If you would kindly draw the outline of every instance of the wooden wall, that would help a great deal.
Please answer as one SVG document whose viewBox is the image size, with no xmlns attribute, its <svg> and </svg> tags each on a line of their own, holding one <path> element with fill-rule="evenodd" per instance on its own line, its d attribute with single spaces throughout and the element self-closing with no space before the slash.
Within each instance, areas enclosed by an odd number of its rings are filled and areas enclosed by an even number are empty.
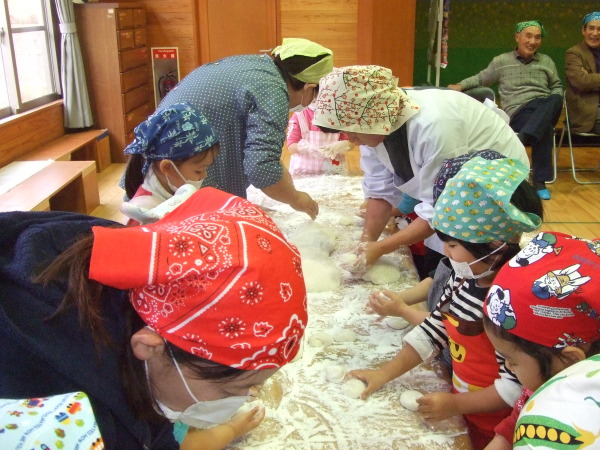
<svg viewBox="0 0 600 450">
<path fill-rule="evenodd" d="M 3 137 L 0 140 L 0 168 L 15 160 L 20 156 L 42 145 L 60 137 L 64 134 L 63 115 L 63 104 L 62 99 L 49 104 L 8 118 L 1 121 L 0 126 L 0 135 Z"/>
</svg>

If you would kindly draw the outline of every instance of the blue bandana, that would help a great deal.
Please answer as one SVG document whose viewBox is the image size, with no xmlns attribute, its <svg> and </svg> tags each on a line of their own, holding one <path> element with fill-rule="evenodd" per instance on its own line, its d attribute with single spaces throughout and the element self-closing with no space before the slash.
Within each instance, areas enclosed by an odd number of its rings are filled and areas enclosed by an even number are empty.
<svg viewBox="0 0 600 450">
<path fill-rule="evenodd" d="M 168 159 L 175 161 L 185 159 L 207 150 L 218 143 L 218 139 L 206 117 L 197 109 L 186 103 L 178 103 L 159 111 L 155 111 L 148 119 L 137 126 L 134 131 L 135 139 L 125 150 L 125 154 L 142 154 L 146 160 L 141 173 L 147 174 L 152 161 Z"/>
<path fill-rule="evenodd" d="M 590 22 L 593 21 L 600 20 L 600 11 L 596 11 L 586 15 L 582 20 L 582 25 L 585 26 Z"/>
</svg>

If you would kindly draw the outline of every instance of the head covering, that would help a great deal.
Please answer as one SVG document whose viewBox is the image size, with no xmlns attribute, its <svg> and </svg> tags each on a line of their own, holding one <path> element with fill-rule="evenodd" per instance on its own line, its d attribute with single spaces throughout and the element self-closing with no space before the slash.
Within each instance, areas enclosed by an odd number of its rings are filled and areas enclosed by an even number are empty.
<svg viewBox="0 0 600 450">
<path fill-rule="evenodd" d="M 484 312 L 495 324 L 522 338 L 547 347 L 563 348 L 567 346 L 597 341 L 600 337 L 600 240 L 593 241 L 582 239 L 564 234 L 544 232 L 537 236 L 501 269 L 495 278 L 484 305 Z M 538 241 L 543 241 L 546 245 L 540 246 Z"/>
<path fill-rule="evenodd" d="M 464 154 L 457 157 L 445 159 L 440 169 L 434 180 L 433 193 L 434 204 L 441 194 L 448 180 L 456 175 L 464 164 L 467 161 L 477 156 L 481 157 L 487 160 L 490 160 L 504 158 L 505 156 L 494 150 L 481 150 L 475 152 Z"/>
<path fill-rule="evenodd" d="M 388 135 L 399 128 L 411 117 L 417 113 L 419 108 L 398 85 L 398 80 L 388 68 L 372 65 L 367 66 L 350 66 L 337 69 L 321 80 L 313 121 L 313 125 L 349 132 L 368 134 Z"/>
<path fill-rule="evenodd" d="M 522 232 L 536 230 L 541 224 L 541 218 L 534 214 L 522 212 L 510 202 L 512 195 L 522 181 L 528 177 L 529 168 L 517 160 L 505 158 L 488 161 L 482 157 L 476 156 L 463 164 L 458 173 L 447 182 L 443 191 L 435 204 L 432 224 L 434 228 L 456 239 L 474 243 L 486 243 L 498 240 L 506 242 L 517 240 Z"/>
<path fill-rule="evenodd" d="M 600 422 L 600 355 L 595 355 L 587 359 L 565 368 L 537 389 L 522 409 L 514 431 L 514 449 L 540 449 L 593 448 L 598 446 L 598 429 Z"/>
<path fill-rule="evenodd" d="M 582 20 L 582 25 L 585 26 L 590 22 L 600 20 L 600 11 L 595 11 L 584 16 Z"/>
<path fill-rule="evenodd" d="M 281 367 L 295 357 L 307 322 L 306 291 L 302 273 L 300 256 L 296 248 L 288 242 L 273 222 L 260 208 L 246 200 L 212 188 L 202 188 L 180 206 L 160 220 L 150 225 L 118 229 L 93 227 L 94 240 L 90 268 L 90 278 L 106 285 L 121 289 L 128 289 L 131 303 L 144 322 L 169 342 L 186 351 L 203 358 L 232 367 L 249 370 Z"/>
<path fill-rule="evenodd" d="M 519 33 L 524 29 L 528 27 L 533 26 L 540 28 L 542 37 L 546 37 L 546 31 L 541 21 L 537 20 L 529 20 L 531 21 L 526 21 L 518 23 L 515 26 L 515 33 Z"/>
<path fill-rule="evenodd" d="M 145 158 L 145 163 L 142 171 L 145 176 L 147 172 L 153 159 L 159 161 L 164 159 L 177 160 L 185 159 L 207 150 L 218 143 L 218 139 L 210 124 L 201 111 L 186 103 L 178 103 L 161 110 L 156 111 L 134 129 L 134 141 L 126 147 L 125 154 L 142 154 Z"/>
<path fill-rule="evenodd" d="M 307 39 L 297 38 L 284 38 L 281 45 L 272 50 L 272 55 L 279 57 L 282 61 L 295 56 L 317 57 L 323 55 L 327 55 L 319 61 L 300 72 L 296 74 L 290 74 L 295 78 L 305 83 L 309 83 L 318 84 L 320 79 L 331 72 L 333 68 L 333 58 L 331 50 Z"/>
</svg>

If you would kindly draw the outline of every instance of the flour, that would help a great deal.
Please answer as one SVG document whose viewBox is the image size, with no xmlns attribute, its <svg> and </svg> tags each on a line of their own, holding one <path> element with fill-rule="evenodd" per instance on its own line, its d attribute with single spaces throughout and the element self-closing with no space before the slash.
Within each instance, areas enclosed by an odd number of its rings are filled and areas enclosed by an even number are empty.
<svg viewBox="0 0 600 450">
<path fill-rule="evenodd" d="M 342 273 L 341 282 L 336 289 L 308 293 L 307 300 L 309 318 L 305 333 L 306 344 L 300 359 L 285 366 L 265 382 L 257 400 L 244 406 L 248 408 L 257 403 L 266 407 L 266 417 L 261 425 L 230 445 L 229 449 L 250 450 L 326 449 L 335 450 L 372 449 L 415 449 L 442 450 L 454 448 L 456 436 L 465 432 L 463 423 L 430 427 L 416 414 L 400 406 L 401 392 L 408 390 L 427 392 L 449 391 L 450 387 L 430 366 L 422 365 L 388 383 L 365 400 L 350 398 L 342 392 L 343 378 L 349 370 L 373 368 L 380 362 L 393 358 L 402 347 L 402 338 L 409 329 L 393 330 L 375 314 L 369 314 L 365 305 L 371 292 L 382 289 L 339 268 L 340 256 L 354 249 L 360 240 L 362 221 L 354 216 L 363 200 L 361 177 L 329 175 L 300 178 L 294 180 L 297 189 L 309 193 L 319 204 L 319 215 L 315 222 L 326 235 L 333 236 L 333 250 L 329 250 L 331 241 L 319 235 L 313 249 L 300 238 L 300 250 L 305 268 L 316 267 L 303 260 L 313 260 L 315 255 L 330 252 L 324 259 L 332 262 Z M 383 288 L 398 291 L 413 286 L 417 281 L 411 258 L 405 248 L 386 256 L 398 268 L 399 276 Z M 289 239 L 307 226 L 307 217 L 286 206 L 270 213 L 271 217 Z M 336 341 L 332 338 L 338 330 L 351 330 L 358 338 L 352 342 Z"/>
</svg>

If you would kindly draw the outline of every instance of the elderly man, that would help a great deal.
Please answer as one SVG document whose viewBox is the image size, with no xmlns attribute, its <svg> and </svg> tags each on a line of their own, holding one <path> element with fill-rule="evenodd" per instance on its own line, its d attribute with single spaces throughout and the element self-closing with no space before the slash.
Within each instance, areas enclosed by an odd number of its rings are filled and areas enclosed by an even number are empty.
<svg viewBox="0 0 600 450">
<path fill-rule="evenodd" d="M 552 179 L 552 151 L 554 135 L 554 128 L 559 118 L 562 107 L 562 88 L 555 64 L 550 57 L 537 52 L 546 33 L 541 21 L 534 20 L 518 23 L 515 28 L 515 39 L 518 47 L 513 51 L 501 54 L 493 59 L 487 68 L 477 74 L 447 87 L 460 91 L 471 89 L 480 86 L 488 86 L 498 83 L 501 105 L 503 109 L 510 117 L 510 126 L 516 132 L 523 143 L 532 147 L 532 163 L 534 183 L 541 199 L 549 200 L 551 196 L 545 182 Z"/>
<path fill-rule="evenodd" d="M 366 265 L 373 264 L 381 255 L 394 251 L 401 245 L 409 245 L 425 239 L 426 246 L 434 252 L 425 264 L 433 271 L 441 255 L 443 246 L 429 225 L 433 214 L 433 195 L 434 181 L 445 160 L 478 150 L 493 149 L 504 155 L 530 165 L 523 145 L 505 121 L 490 109 L 471 97 L 446 89 L 404 90 L 398 87 L 398 81 L 389 69 L 378 66 L 350 66 L 335 70 L 321 80 L 313 121 L 314 125 L 345 132 L 353 143 L 360 145 L 362 168 L 364 172 L 363 188 L 367 202 L 362 239 Z M 414 209 L 419 217 L 406 227 L 383 240 L 376 242 L 388 221 L 393 208 L 401 203 L 404 195 L 418 200 Z"/>
<path fill-rule="evenodd" d="M 582 21 L 582 29 L 583 41 L 567 50 L 566 57 L 565 71 L 567 84 L 566 96 L 571 130 L 577 132 L 589 132 L 600 133 L 600 10 L 587 14 Z"/>
</svg>

